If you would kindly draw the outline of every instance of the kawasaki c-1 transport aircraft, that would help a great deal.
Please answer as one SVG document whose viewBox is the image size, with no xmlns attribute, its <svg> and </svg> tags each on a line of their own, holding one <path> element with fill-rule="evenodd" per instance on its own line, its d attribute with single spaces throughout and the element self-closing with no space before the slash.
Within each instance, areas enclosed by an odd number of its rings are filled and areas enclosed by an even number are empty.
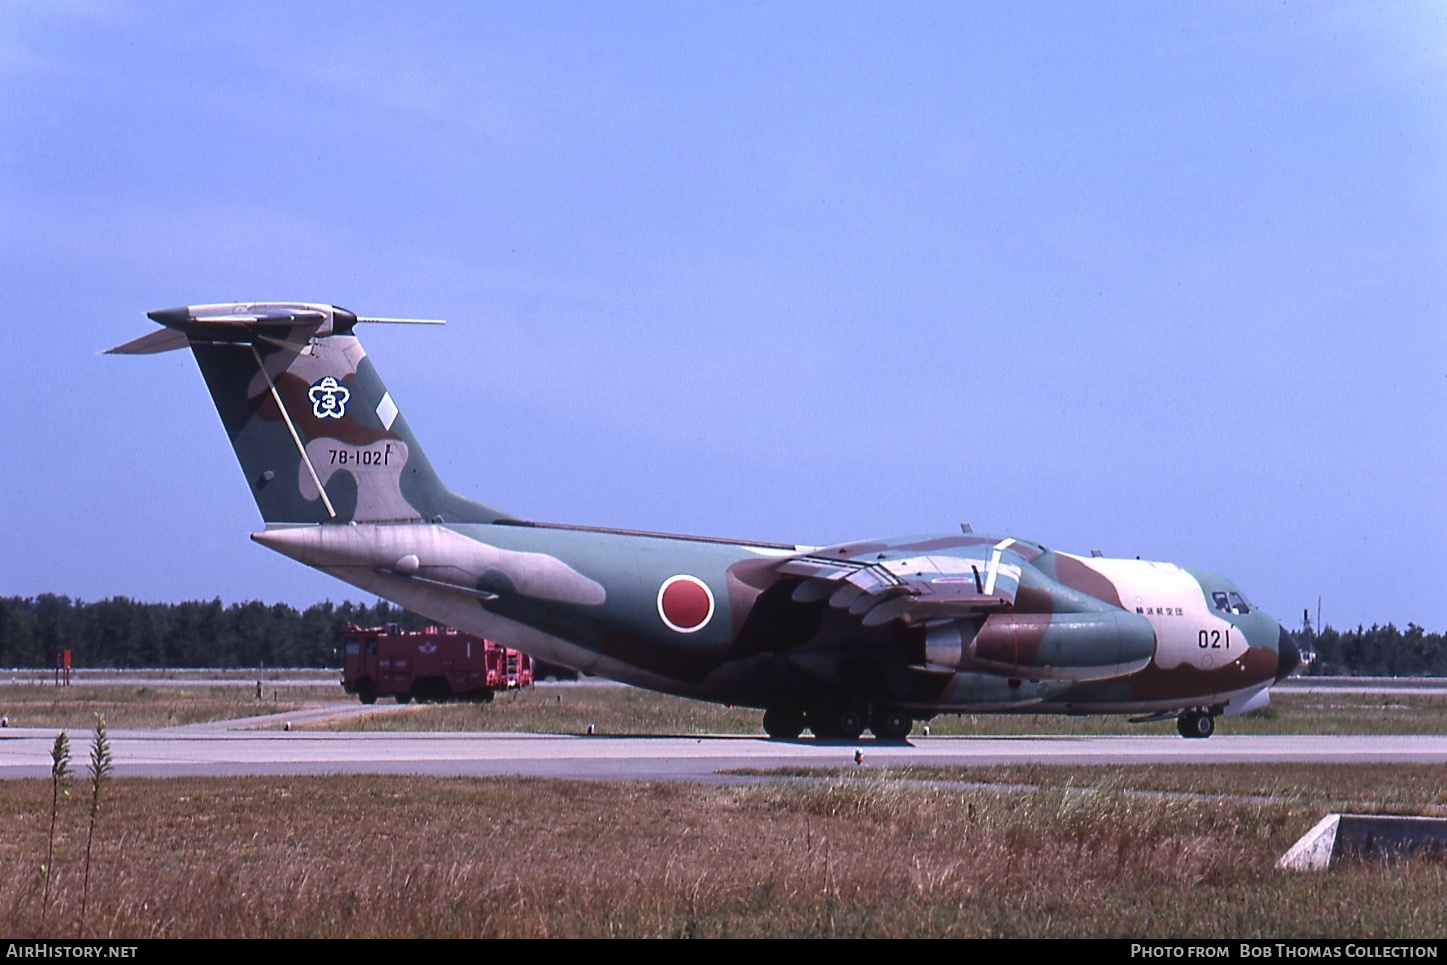
<svg viewBox="0 0 1447 965">
<path fill-rule="evenodd" d="M 1186 737 L 1208 737 L 1216 719 L 1267 705 L 1270 687 L 1295 670 L 1300 654 L 1283 628 L 1220 575 L 1165 563 L 1068 555 L 1024 539 L 964 533 L 856 541 L 813 547 L 605 529 L 521 519 L 458 495 L 443 485 L 353 331 L 364 319 L 334 305 L 230 302 L 150 312 L 164 328 L 110 351 L 143 354 L 191 347 L 266 525 L 253 540 L 431 619 L 592 674 L 680 696 L 763 709 L 763 729 L 774 738 L 797 738 L 807 727 L 818 738 L 905 737 L 915 724 L 943 713 L 1108 713 L 1175 721 Z"/>
</svg>

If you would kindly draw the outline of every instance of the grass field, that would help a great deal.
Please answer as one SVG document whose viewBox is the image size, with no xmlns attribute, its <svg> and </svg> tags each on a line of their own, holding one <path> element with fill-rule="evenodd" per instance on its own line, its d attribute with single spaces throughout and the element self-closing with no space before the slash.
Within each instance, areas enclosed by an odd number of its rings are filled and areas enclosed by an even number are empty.
<svg viewBox="0 0 1447 965">
<path fill-rule="evenodd" d="M 48 838 L 49 782 L 10 782 L 0 808 L 8 833 L 0 842 L 0 933 L 10 937 L 462 937 L 829 936 L 1432 937 L 1447 934 L 1447 860 L 1391 865 L 1357 863 L 1310 875 L 1278 872 L 1272 862 L 1329 807 L 1444 810 L 1441 769 L 1409 768 L 1011 768 L 928 774 L 878 774 L 731 786 L 540 781 L 531 779 L 303 778 L 128 780 L 116 782 L 102 812 L 85 917 L 79 914 L 85 801 L 64 803 L 50 903 L 45 908 L 42 866 Z M 1134 793 L 1140 787 L 1193 788 L 1211 795 L 1197 798 Z M 1251 798 L 1218 795 L 1221 790 L 1250 791 Z"/>
<path fill-rule="evenodd" d="M 280 688 L 264 686 L 264 700 L 255 699 L 255 680 L 248 682 L 217 683 L 204 681 L 160 684 L 149 683 L 136 686 L 81 684 L 63 688 L 32 682 L 0 685 L 0 709 L 9 719 L 10 726 L 65 728 L 73 732 L 87 732 L 94 726 L 96 713 L 102 715 L 111 729 L 167 727 L 293 711 L 340 702 L 346 697 L 335 683 Z"/>
<path fill-rule="evenodd" d="M 60 802 L 46 899 L 51 782 L 9 780 L 0 799 L 0 934 L 9 937 L 213 937 L 870 936 L 1372 937 L 1439 938 L 1447 933 L 1447 859 L 1347 864 L 1309 876 L 1277 871 L 1274 860 L 1330 810 L 1447 815 L 1447 767 L 1361 766 L 1064 767 L 1034 766 L 783 775 L 745 786 L 396 777 L 119 779 L 106 788 L 85 886 L 88 789 L 81 775 Z M 758 733 L 758 712 L 683 701 L 616 686 L 564 685 L 504 695 L 488 705 L 375 706 L 348 725 L 376 729 L 581 731 L 589 724 L 613 733 Z M 28 684 L 0 686 L 0 707 L 19 725 L 70 727 L 77 763 L 99 707 L 113 728 L 163 726 L 324 705 L 360 709 L 333 684 L 276 689 L 257 702 L 253 682 L 56 688 Z M 1219 733 L 1443 732 L 1441 697 L 1282 693 L 1267 712 L 1223 721 Z M 1169 733 L 1170 724 L 1135 727 L 1113 718 L 941 717 L 933 733 Z"/>
</svg>

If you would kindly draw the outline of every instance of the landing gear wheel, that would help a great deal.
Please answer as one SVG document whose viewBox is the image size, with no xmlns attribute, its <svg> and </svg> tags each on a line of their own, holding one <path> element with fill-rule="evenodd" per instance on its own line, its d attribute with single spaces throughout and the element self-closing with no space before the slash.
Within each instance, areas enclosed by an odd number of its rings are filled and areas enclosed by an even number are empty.
<svg viewBox="0 0 1447 965">
<path fill-rule="evenodd" d="M 913 721 L 909 714 L 898 710 L 890 710 L 884 712 L 877 720 L 872 728 L 876 737 L 884 739 L 903 739 L 912 731 Z"/>
<path fill-rule="evenodd" d="M 852 708 L 847 708 L 840 711 L 836 714 L 835 722 L 840 737 L 850 740 L 857 739 L 863 732 L 865 728 L 865 720 L 863 714 Z"/>
<path fill-rule="evenodd" d="M 858 709 L 849 705 L 834 705 L 814 709 L 808 712 L 806 718 L 809 728 L 818 739 L 857 739 L 863 732 L 865 725 L 864 714 Z"/>
<path fill-rule="evenodd" d="M 409 704 L 413 698 L 410 693 L 398 693 L 395 698 L 398 705 L 402 705 Z"/>
<path fill-rule="evenodd" d="M 805 728 L 805 716 L 801 711 L 777 708 L 768 708 L 763 715 L 763 728 L 771 739 L 788 740 L 797 739 Z"/>
<path fill-rule="evenodd" d="M 1181 715 L 1177 720 L 1178 732 L 1184 737 L 1190 739 L 1200 739 L 1209 738 L 1214 732 L 1214 719 L 1211 714 L 1200 711 L 1191 711 Z"/>
</svg>

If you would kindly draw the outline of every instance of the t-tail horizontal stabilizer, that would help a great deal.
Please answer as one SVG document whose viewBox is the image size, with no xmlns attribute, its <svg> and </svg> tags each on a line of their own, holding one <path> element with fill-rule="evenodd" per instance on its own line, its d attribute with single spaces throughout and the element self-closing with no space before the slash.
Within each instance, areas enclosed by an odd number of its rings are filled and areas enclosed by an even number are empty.
<svg viewBox="0 0 1447 965">
<path fill-rule="evenodd" d="M 167 328 L 108 350 L 105 354 L 152 354 L 186 347 L 190 340 L 221 341 L 258 339 L 304 345 L 307 337 L 326 337 L 342 331 L 350 332 L 352 326 L 360 322 L 373 323 L 443 325 L 443 320 L 360 316 L 340 307 L 308 303 L 265 302 L 261 303 L 220 303 L 150 311 L 148 317 Z M 304 335 L 297 340 L 292 333 Z M 283 330 L 288 337 L 278 337 Z"/>
</svg>

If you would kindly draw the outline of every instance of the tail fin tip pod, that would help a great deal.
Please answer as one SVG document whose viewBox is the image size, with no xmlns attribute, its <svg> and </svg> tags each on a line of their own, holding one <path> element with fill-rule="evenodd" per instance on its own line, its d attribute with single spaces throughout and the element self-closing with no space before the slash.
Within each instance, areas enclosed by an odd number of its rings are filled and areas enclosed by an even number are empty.
<svg viewBox="0 0 1447 965">
<path fill-rule="evenodd" d="M 165 328 L 111 349 L 107 354 L 152 354 L 187 347 L 193 351 L 265 523 L 430 522 L 499 522 L 512 517 L 453 493 L 441 483 L 352 329 L 358 323 L 443 324 L 439 319 L 365 318 L 336 306 L 294 302 L 215 303 L 153 311 L 147 316 Z"/>
</svg>

